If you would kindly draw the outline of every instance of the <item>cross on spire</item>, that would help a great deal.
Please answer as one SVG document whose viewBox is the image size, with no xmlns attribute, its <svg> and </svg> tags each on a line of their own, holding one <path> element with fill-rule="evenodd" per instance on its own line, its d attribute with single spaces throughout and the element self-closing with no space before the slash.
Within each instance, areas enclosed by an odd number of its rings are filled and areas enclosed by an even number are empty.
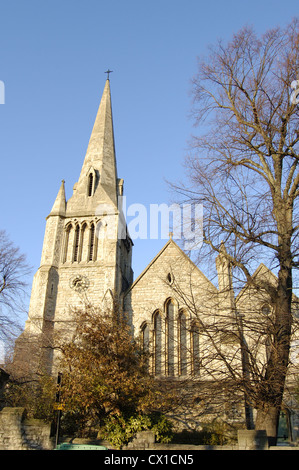
<svg viewBox="0 0 299 470">
<path fill-rule="evenodd" d="M 107 73 L 107 80 L 109 80 L 109 77 L 110 73 L 114 72 L 109 69 L 105 72 L 103 73 Z"/>
</svg>

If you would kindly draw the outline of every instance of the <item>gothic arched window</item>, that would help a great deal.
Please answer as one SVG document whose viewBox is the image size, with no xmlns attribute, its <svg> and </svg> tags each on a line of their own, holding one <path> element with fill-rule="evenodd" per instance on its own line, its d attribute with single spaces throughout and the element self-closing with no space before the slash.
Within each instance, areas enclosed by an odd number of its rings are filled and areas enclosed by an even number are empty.
<svg viewBox="0 0 299 470">
<path fill-rule="evenodd" d="M 161 375 L 162 371 L 162 320 L 160 312 L 156 312 L 154 315 L 154 374 L 157 375 Z"/>
<path fill-rule="evenodd" d="M 73 261 L 78 261 L 79 244 L 80 230 L 79 225 L 77 225 L 75 231 L 74 246 L 73 257 Z"/>
<path fill-rule="evenodd" d="M 88 195 L 89 197 L 93 195 L 94 176 L 93 173 L 90 173 L 88 177 Z"/>
<path fill-rule="evenodd" d="M 200 369 L 200 358 L 199 354 L 200 354 L 199 333 L 199 326 L 197 322 L 193 322 L 191 326 L 191 342 L 192 364 L 192 374 L 195 375 L 199 375 Z"/>
<path fill-rule="evenodd" d="M 89 258 L 88 256 L 89 261 L 92 261 L 94 256 L 94 252 L 95 238 L 95 227 L 93 223 L 92 222 L 90 229 L 90 234 L 89 251 Z"/>
<path fill-rule="evenodd" d="M 179 315 L 179 320 L 178 325 L 179 329 L 178 333 L 179 341 L 179 374 L 182 375 L 186 375 L 187 373 L 187 362 L 188 358 L 187 351 L 187 319 L 186 315 L 184 311 L 181 311 Z"/>
<path fill-rule="evenodd" d="M 70 234 L 72 227 L 71 223 L 69 223 L 65 230 L 64 242 L 63 257 L 63 262 L 66 262 L 68 259 L 68 252 L 69 248 Z"/>
<path fill-rule="evenodd" d="M 141 326 L 141 340 L 142 350 L 146 353 L 150 352 L 149 351 L 149 327 L 147 323 L 145 321 Z"/>
<path fill-rule="evenodd" d="M 174 311 L 174 305 L 172 301 L 173 300 L 169 300 L 166 305 L 166 354 L 167 360 L 166 364 L 167 368 L 167 375 L 172 376 L 174 375 L 175 351 L 175 344 Z"/>
<path fill-rule="evenodd" d="M 84 256 L 84 251 L 83 253 L 85 241 L 86 236 L 86 232 L 87 224 L 85 223 L 84 222 L 81 228 L 80 244 L 79 249 L 78 261 L 80 261 L 82 260 Z M 86 257 L 86 253 L 85 251 L 85 255 Z"/>
</svg>

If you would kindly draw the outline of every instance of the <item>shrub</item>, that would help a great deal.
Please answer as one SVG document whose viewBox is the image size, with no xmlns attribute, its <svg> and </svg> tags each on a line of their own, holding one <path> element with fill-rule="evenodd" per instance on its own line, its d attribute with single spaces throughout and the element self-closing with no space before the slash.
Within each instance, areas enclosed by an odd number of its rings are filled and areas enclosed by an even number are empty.
<svg viewBox="0 0 299 470">
<path fill-rule="evenodd" d="M 157 441 L 166 443 L 171 441 L 172 437 L 172 424 L 165 416 L 157 413 L 147 415 L 137 414 L 126 417 L 121 414 L 109 416 L 105 423 L 103 431 L 103 437 L 107 439 L 113 445 L 119 449 L 128 444 L 131 438 L 135 436 L 137 432 L 144 430 L 151 430 L 155 435 Z"/>
</svg>

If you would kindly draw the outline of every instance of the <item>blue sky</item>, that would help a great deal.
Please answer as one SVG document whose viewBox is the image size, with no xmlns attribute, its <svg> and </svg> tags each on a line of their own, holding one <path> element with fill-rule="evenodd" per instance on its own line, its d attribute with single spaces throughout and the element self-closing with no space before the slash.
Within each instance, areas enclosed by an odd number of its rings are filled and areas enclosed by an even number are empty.
<svg viewBox="0 0 299 470">
<path fill-rule="evenodd" d="M 165 180 L 177 180 L 183 176 L 183 161 L 187 151 L 190 135 L 194 132 L 193 123 L 189 116 L 191 105 L 191 80 L 196 72 L 197 56 L 205 54 L 208 45 L 220 38 L 228 39 L 245 24 L 252 25 L 259 34 L 277 25 L 286 26 L 298 12 L 298 1 L 234 0 L 206 2 L 201 0 L 108 0 L 65 0 L 44 2 L 33 0 L 0 0 L 0 79 L 5 85 L 5 104 L 0 104 L 0 153 L 1 157 L 0 190 L 0 229 L 5 229 L 13 242 L 25 253 L 34 273 L 39 267 L 46 217 L 51 209 L 62 179 L 66 181 L 67 198 L 71 196 L 73 184 L 77 182 L 106 78 L 105 71 L 110 67 L 113 111 L 119 177 L 124 178 L 127 204 L 169 203 L 173 198 Z M 136 277 L 164 245 L 165 240 L 134 240 L 133 265 Z"/>
</svg>

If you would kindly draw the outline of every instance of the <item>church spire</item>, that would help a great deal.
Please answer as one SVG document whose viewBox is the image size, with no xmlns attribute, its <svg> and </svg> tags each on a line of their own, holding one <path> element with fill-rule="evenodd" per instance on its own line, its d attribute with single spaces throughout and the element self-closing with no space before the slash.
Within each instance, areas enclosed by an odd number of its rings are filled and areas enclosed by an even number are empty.
<svg viewBox="0 0 299 470">
<path fill-rule="evenodd" d="M 66 203 L 65 190 L 64 181 L 63 179 L 55 201 L 53 205 L 52 209 L 49 215 L 65 215 L 66 207 Z"/>
<path fill-rule="evenodd" d="M 107 78 L 101 100 L 96 117 L 90 138 L 80 176 L 78 186 L 84 181 L 88 180 L 90 174 L 94 173 L 94 189 L 93 193 L 95 196 L 98 187 L 102 188 L 115 205 L 117 202 L 117 175 L 114 136 L 112 112 L 110 84 L 109 78 Z"/>
</svg>

